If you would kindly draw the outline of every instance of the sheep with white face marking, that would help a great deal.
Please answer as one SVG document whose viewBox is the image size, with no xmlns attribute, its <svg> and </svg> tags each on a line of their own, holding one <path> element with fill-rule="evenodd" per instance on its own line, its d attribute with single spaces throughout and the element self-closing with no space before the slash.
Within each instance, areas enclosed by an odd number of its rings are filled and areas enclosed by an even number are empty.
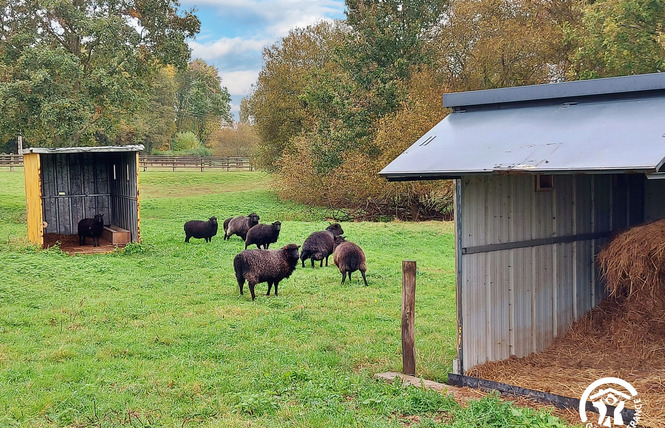
<svg viewBox="0 0 665 428">
<path fill-rule="evenodd" d="M 298 262 L 298 246 L 295 244 L 289 244 L 279 250 L 265 250 L 255 249 L 245 250 L 236 255 L 234 259 L 234 269 L 240 292 L 242 296 L 245 281 L 249 282 L 248 283 L 252 299 L 255 300 L 255 285 L 264 282 L 268 282 L 268 290 L 266 295 L 269 295 L 271 288 L 274 284 L 276 297 L 278 294 L 278 285 L 281 280 L 289 277 L 296 267 Z"/>
<path fill-rule="evenodd" d="M 104 226 L 103 221 L 103 214 L 97 214 L 92 218 L 85 218 L 79 221 L 78 226 L 78 231 L 79 245 L 85 245 L 85 238 L 90 236 L 93 240 L 93 246 L 99 246 L 99 239 L 102 234 Z"/>
<path fill-rule="evenodd" d="M 246 250 L 249 245 L 255 244 L 259 249 L 263 246 L 264 249 L 268 249 L 270 244 L 277 241 L 281 228 L 281 222 L 277 221 L 269 225 L 265 224 L 258 224 L 249 229 L 246 236 L 245 245 Z"/>
<path fill-rule="evenodd" d="M 250 228 L 258 224 L 260 218 L 256 213 L 252 213 L 247 216 L 239 216 L 231 218 L 226 219 L 223 224 L 225 233 L 224 240 L 228 240 L 231 236 L 235 234 L 241 237 L 243 241 L 246 239 L 246 235 Z"/>
<path fill-rule="evenodd" d="M 216 235 L 218 228 L 218 223 L 216 217 L 213 216 L 207 221 L 194 220 L 188 221 L 184 224 L 184 230 L 186 235 L 185 242 L 189 242 L 189 239 L 192 237 L 201 239 L 205 239 L 206 242 L 211 242 L 211 238 Z"/>
<path fill-rule="evenodd" d="M 312 233 L 305 241 L 302 246 L 300 259 L 304 268 L 305 260 L 310 259 L 312 267 L 314 267 L 314 261 L 320 261 L 320 267 L 323 267 L 323 261 L 325 258 L 326 266 L 328 266 L 328 259 L 336 247 L 335 238 L 342 235 L 344 233 L 342 228 L 339 223 L 332 223 L 325 230 Z"/>
<path fill-rule="evenodd" d="M 362 249 L 355 243 L 348 241 L 344 241 L 337 246 L 334 252 L 333 257 L 334 263 L 338 268 L 342 275 L 342 279 L 341 283 L 344 284 L 348 272 L 349 280 L 351 280 L 351 273 L 357 270 L 361 272 L 365 286 L 368 285 L 366 280 L 365 273 L 367 269 L 366 264 L 366 258 Z"/>
</svg>

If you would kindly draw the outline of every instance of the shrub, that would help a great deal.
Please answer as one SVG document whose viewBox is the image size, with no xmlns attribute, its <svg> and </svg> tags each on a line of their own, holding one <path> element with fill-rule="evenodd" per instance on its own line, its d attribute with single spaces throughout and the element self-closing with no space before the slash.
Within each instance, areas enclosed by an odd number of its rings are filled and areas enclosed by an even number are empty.
<svg viewBox="0 0 665 428">
<path fill-rule="evenodd" d="M 179 152 L 198 148 L 201 146 L 200 142 L 195 134 L 190 131 L 185 132 L 180 132 L 176 134 L 171 144 L 171 150 L 175 152 Z"/>
</svg>

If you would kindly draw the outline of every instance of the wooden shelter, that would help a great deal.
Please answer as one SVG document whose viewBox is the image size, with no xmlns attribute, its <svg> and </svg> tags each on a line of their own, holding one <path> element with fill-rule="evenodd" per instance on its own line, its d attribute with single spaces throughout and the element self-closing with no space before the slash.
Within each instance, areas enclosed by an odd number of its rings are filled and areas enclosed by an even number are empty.
<svg viewBox="0 0 665 428">
<path fill-rule="evenodd" d="M 665 217 L 665 168 L 665 73 L 448 94 L 444 95 L 443 102 L 452 112 L 379 173 L 390 180 L 455 179 L 456 267 L 458 346 L 454 372 L 459 375 L 480 364 L 542 351 L 607 295 L 594 263 L 599 249 L 612 235 L 630 226 Z"/>
<path fill-rule="evenodd" d="M 78 244 L 78 240 L 66 238 L 77 236 L 77 226 L 80 219 L 93 217 L 97 214 L 103 214 L 105 228 L 102 237 L 107 246 L 123 245 L 129 242 L 140 242 L 139 192 L 138 177 L 138 155 L 143 145 L 131 146 L 50 148 L 31 148 L 23 150 L 27 214 L 28 237 L 31 242 L 44 246 L 56 241 L 66 241 Z"/>
</svg>

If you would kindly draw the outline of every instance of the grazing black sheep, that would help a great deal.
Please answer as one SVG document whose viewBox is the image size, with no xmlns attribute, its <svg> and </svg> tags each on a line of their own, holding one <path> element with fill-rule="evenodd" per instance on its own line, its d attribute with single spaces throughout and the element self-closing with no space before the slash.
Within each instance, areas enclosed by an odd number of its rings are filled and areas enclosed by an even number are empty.
<svg viewBox="0 0 665 428">
<path fill-rule="evenodd" d="M 249 229 L 258 223 L 260 218 L 256 213 L 252 213 L 247 216 L 239 216 L 232 218 L 226 219 L 224 222 L 224 226 L 225 234 L 224 239 L 227 240 L 233 235 L 235 234 L 241 237 L 243 241 L 246 239 L 246 235 Z"/>
<path fill-rule="evenodd" d="M 188 221 L 184 224 L 184 230 L 186 235 L 185 242 L 189 242 L 190 237 L 205 239 L 206 242 L 211 242 L 211 238 L 216 235 L 218 229 L 218 225 L 217 218 L 213 216 L 207 221 L 192 220 Z"/>
<path fill-rule="evenodd" d="M 258 224 L 250 228 L 246 235 L 245 246 L 245 250 L 249 245 L 256 244 L 259 250 L 263 244 L 263 249 L 268 249 L 270 243 L 274 243 L 277 241 L 281 228 L 281 222 L 277 221 L 269 225 L 265 224 Z"/>
<path fill-rule="evenodd" d="M 360 270 L 365 286 L 368 285 L 365 277 L 366 267 L 366 258 L 362 249 L 354 243 L 349 241 L 344 241 L 337 246 L 334 252 L 333 257 L 334 262 L 342 274 L 342 279 L 341 283 L 344 284 L 347 272 L 350 280 L 351 280 L 351 273 L 357 270 Z"/>
<path fill-rule="evenodd" d="M 227 240 L 228 238 L 227 234 L 228 226 L 229 224 L 232 219 L 233 218 L 228 218 L 223 221 L 224 238 L 222 239 Z"/>
<path fill-rule="evenodd" d="M 93 246 L 99 246 L 99 238 L 103 231 L 104 226 L 103 221 L 103 214 L 97 214 L 92 218 L 85 218 L 79 221 L 78 226 L 78 231 L 79 245 L 85 245 L 85 237 L 93 237 Z"/>
<path fill-rule="evenodd" d="M 241 296 L 243 294 L 243 290 L 245 279 L 248 283 L 251 295 L 253 301 L 255 298 L 255 293 L 254 288 L 257 283 L 268 282 L 268 291 L 266 295 L 269 295 L 273 283 L 275 288 L 275 296 L 278 296 L 278 285 L 281 280 L 289 277 L 296 267 L 298 260 L 298 246 L 295 244 L 290 244 L 278 250 L 263 250 L 255 249 L 245 250 L 236 255 L 234 259 L 234 269 Z"/>
<path fill-rule="evenodd" d="M 307 259 L 311 259 L 311 264 L 314 268 L 314 260 L 321 260 L 320 267 L 324 266 L 323 265 L 324 258 L 326 262 L 326 266 L 328 266 L 328 258 L 330 254 L 332 254 L 335 248 L 335 237 L 340 236 L 344 233 L 339 223 L 332 223 L 325 230 L 312 233 L 305 241 L 302 246 L 301 254 L 300 258 L 302 262 L 302 267 L 304 267 L 305 261 Z"/>
</svg>

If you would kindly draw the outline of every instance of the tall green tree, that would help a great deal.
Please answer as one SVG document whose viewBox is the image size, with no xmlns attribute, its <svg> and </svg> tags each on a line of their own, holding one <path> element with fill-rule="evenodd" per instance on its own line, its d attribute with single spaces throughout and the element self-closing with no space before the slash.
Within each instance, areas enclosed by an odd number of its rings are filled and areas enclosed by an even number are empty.
<svg viewBox="0 0 665 428">
<path fill-rule="evenodd" d="M 342 57 L 344 67 L 349 70 L 353 78 L 371 97 L 371 108 L 375 110 L 372 116 L 377 117 L 395 111 L 404 94 L 399 91 L 399 82 L 408 81 L 412 72 L 425 65 L 430 64 L 435 52 L 425 49 L 427 43 L 435 34 L 435 30 L 442 21 L 449 7 L 449 0 L 346 0 L 347 12 L 347 23 L 351 28 L 351 37 L 347 38 Z"/>
<path fill-rule="evenodd" d="M 406 94 L 404 89 L 413 72 L 431 63 L 433 58 L 432 52 L 426 49 L 427 43 L 435 34 L 435 30 L 448 8 L 448 0 L 347 0 L 347 30 L 342 41 L 335 49 L 333 59 L 335 66 L 311 71 L 303 98 L 307 103 L 309 116 L 315 118 L 311 132 L 313 165 L 319 174 L 328 174 L 344 162 L 344 153 L 358 150 L 375 160 L 379 153 L 372 141 L 379 120 L 398 109 Z"/>
<path fill-rule="evenodd" d="M 170 64 L 184 69 L 189 58 L 189 50 L 185 41 L 199 31 L 200 23 L 192 11 L 180 12 L 178 0 L 0 0 L 0 84 L 0 109 L 4 112 L 0 120 L 0 138 L 6 139 L 22 131 L 27 144 L 45 146 L 90 145 L 117 141 L 119 129 L 133 113 L 148 104 L 150 78 L 164 65 Z"/>
<path fill-rule="evenodd" d="M 201 142 L 206 142 L 211 133 L 220 128 L 223 122 L 232 123 L 232 118 L 230 112 L 230 96 L 228 90 L 222 86 L 218 71 L 215 67 L 207 64 L 202 59 L 196 59 L 188 65 L 187 69 L 178 75 L 178 88 L 176 92 L 176 113 L 177 117 L 176 124 L 178 132 L 192 131 Z"/>
<path fill-rule="evenodd" d="M 168 150 L 176 131 L 175 95 L 177 86 L 176 77 L 176 69 L 172 66 L 166 66 L 153 75 L 148 83 L 149 87 L 148 99 L 146 107 L 139 109 L 132 115 L 123 121 L 122 125 L 118 127 L 117 135 L 114 142 L 119 145 L 130 144 L 140 144 L 144 145 L 146 153 L 150 153 L 154 150 Z"/>
<path fill-rule="evenodd" d="M 264 66 L 259 74 L 258 80 L 246 105 L 246 111 L 242 114 L 252 117 L 262 142 L 257 155 L 257 162 L 260 167 L 273 171 L 277 169 L 281 156 L 293 148 L 293 141 L 296 136 L 312 128 L 312 122 L 318 119 L 314 114 L 306 96 L 307 86 L 313 83 L 319 73 L 337 74 L 330 71 L 336 67 L 334 59 L 336 47 L 340 45 L 346 30 L 337 22 L 321 22 L 306 28 L 297 28 L 290 31 L 288 35 L 263 51 Z"/>
<path fill-rule="evenodd" d="M 572 56 L 571 79 L 582 79 L 657 72 L 663 71 L 665 67 L 665 0 L 598 0 L 589 4 L 584 8 L 583 27 L 571 30 L 572 37 L 577 43 L 579 47 Z"/>
</svg>

